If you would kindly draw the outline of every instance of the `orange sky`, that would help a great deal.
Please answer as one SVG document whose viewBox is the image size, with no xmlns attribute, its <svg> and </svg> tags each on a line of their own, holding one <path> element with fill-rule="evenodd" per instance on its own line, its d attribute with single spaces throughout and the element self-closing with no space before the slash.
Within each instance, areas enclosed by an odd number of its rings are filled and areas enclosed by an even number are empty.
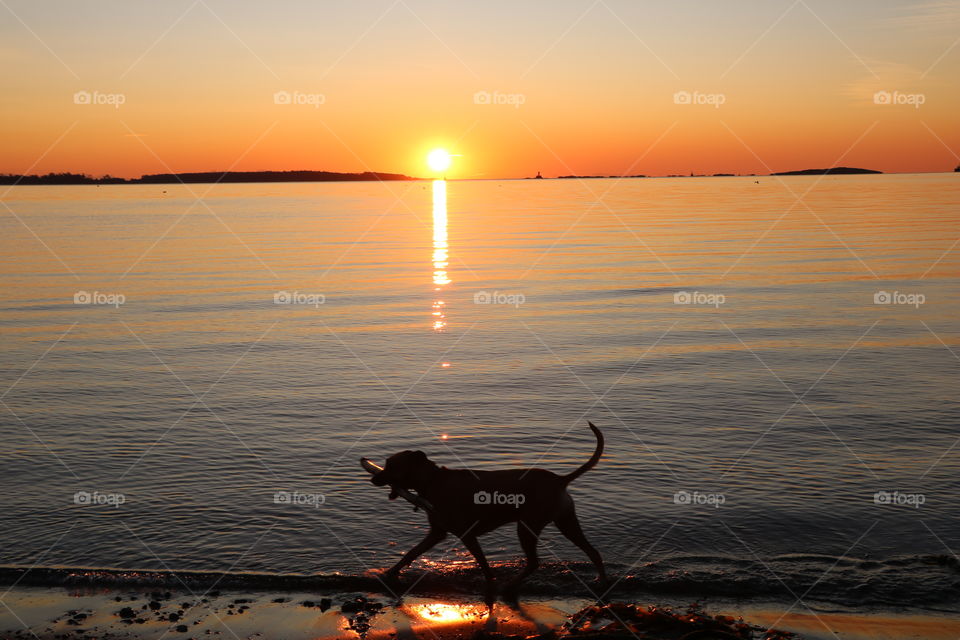
<svg viewBox="0 0 960 640">
<path fill-rule="evenodd" d="M 247 3 L 206 0 L 153 3 L 8 0 L 0 10 L 0 72 L 5 90 L 0 98 L 0 173 L 70 171 L 127 176 L 172 171 L 295 169 L 396 172 L 431 177 L 423 158 L 432 147 L 444 147 L 459 155 L 448 177 L 513 177 L 572 174 L 755 173 L 841 164 L 901 172 L 950 170 L 959 163 L 960 3 L 857 0 L 842 3 L 760 0 L 725 3 L 659 3 L 566 0 L 545 5 L 500 2 L 464 3 L 404 1 Z"/>
</svg>

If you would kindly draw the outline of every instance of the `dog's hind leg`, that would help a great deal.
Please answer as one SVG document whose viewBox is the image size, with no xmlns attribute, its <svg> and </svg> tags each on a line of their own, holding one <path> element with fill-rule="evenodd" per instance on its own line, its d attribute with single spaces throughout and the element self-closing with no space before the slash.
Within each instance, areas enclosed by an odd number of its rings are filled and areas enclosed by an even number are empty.
<svg viewBox="0 0 960 640">
<path fill-rule="evenodd" d="M 537 549 L 540 534 L 545 524 L 535 523 L 528 523 L 521 520 L 517 526 L 517 533 L 522 548 L 526 556 L 525 566 L 507 586 L 504 590 L 505 597 L 515 601 L 520 584 L 539 567 L 539 561 Z"/>
<path fill-rule="evenodd" d="M 592 546 L 583 533 L 574 509 L 572 501 L 570 501 L 569 507 L 565 508 L 553 522 L 563 535 L 582 550 L 594 564 L 598 573 L 598 579 L 601 585 L 606 585 L 607 579 L 602 558 L 598 551 Z"/>
<path fill-rule="evenodd" d="M 399 575 L 400 571 L 421 555 L 433 547 L 445 538 L 447 534 L 445 531 L 439 529 L 431 528 L 423 540 L 405 554 L 400 561 L 387 571 L 387 575 L 394 578 Z"/>
<path fill-rule="evenodd" d="M 487 561 L 484 553 L 475 535 L 468 535 L 461 539 L 468 550 L 473 555 L 483 574 L 486 582 L 485 595 L 485 602 L 492 607 L 496 594 L 494 575 Z"/>
</svg>

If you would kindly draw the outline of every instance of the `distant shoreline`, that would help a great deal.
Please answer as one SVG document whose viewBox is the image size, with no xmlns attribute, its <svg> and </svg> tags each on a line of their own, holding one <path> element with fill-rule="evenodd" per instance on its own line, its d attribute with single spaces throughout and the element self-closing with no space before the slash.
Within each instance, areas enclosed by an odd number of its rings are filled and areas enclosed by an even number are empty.
<svg viewBox="0 0 960 640">
<path fill-rule="evenodd" d="M 113 177 L 108 175 L 98 178 L 84 174 L 64 173 L 52 173 L 44 175 L 26 175 L 8 174 L 0 175 L 0 185 L 16 185 L 33 186 L 56 185 L 150 184 L 269 183 L 300 182 L 413 181 L 423 179 L 394 173 L 378 172 L 346 173 L 323 171 L 294 170 L 289 171 L 205 172 L 147 174 L 137 178 L 128 179 Z"/>
<path fill-rule="evenodd" d="M 0 186 L 66 186 L 77 185 L 218 184 L 317 182 L 374 182 L 397 181 L 427 181 L 435 179 L 384 172 L 367 172 L 355 173 L 299 170 L 286 171 L 205 172 L 146 174 L 138 178 L 120 178 L 107 175 L 99 178 L 84 174 L 67 173 L 51 173 L 43 175 L 0 174 Z M 795 170 L 763 174 L 738 174 L 730 173 L 647 175 L 643 174 L 625 175 L 563 175 L 539 178 L 529 177 L 504 177 L 496 178 L 476 177 L 451 178 L 450 181 L 497 180 L 531 180 L 643 179 L 730 177 L 751 178 L 793 176 L 838 175 L 901 175 L 951 173 L 955 171 L 929 172 L 907 172 L 890 174 L 877 170 L 846 167 Z"/>
</svg>

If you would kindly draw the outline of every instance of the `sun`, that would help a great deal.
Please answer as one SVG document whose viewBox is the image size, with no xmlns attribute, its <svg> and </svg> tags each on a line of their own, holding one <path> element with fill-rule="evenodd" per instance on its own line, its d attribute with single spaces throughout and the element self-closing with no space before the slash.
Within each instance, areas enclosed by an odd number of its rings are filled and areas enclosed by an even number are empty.
<svg viewBox="0 0 960 640">
<path fill-rule="evenodd" d="M 451 154 L 444 149 L 434 149 L 427 154 L 427 163 L 431 170 L 439 172 L 446 171 L 451 165 Z"/>
</svg>

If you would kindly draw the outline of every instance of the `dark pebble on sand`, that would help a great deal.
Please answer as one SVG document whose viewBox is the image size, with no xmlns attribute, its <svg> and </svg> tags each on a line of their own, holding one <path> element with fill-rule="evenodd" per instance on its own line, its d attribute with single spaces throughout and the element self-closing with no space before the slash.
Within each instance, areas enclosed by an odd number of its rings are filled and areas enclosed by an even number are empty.
<svg viewBox="0 0 960 640">
<path fill-rule="evenodd" d="M 284 603 L 289 601 L 291 599 L 283 597 L 279 597 L 272 600 L 273 603 Z"/>
<path fill-rule="evenodd" d="M 162 607 L 161 603 L 156 600 L 153 600 L 149 602 L 149 608 L 152 610 L 158 610 Z"/>
<path fill-rule="evenodd" d="M 319 607 L 321 611 L 325 611 L 329 609 L 332 604 L 332 600 L 329 598 L 322 598 L 319 603 Z"/>
<path fill-rule="evenodd" d="M 125 619 L 134 618 L 136 614 L 131 607 L 125 607 L 116 613 L 122 618 Z"/>
<path fill-rule="evenodd" d="M 176 613 L 170 613 L 167 619 L 171 622 L 175 622 L 179 620 L 180 619 L 180 615 Z"/>
<path fill-rule="evenodd" d="M 251 603 L 252 601 L 251 599 L 239 598 L 232 601 L 236 604 L 242 604 Z"/>
<path fill-rule="evenodd" d="M 122 601 L 122 597 L 121 596 L 117 596 L 113 599 L 118 602 Z"/>
<path fill-rule="evenodd" d="M 181 624 L 176 627 L 176 631 L 180 633 L 184 633 L 188 631 L 188 627 L 185 625 Z"/>
<path fill-rule="evenodd" d="M 308 607 L 312 607 L 310 608 L 317 606 L 315 605 L 317 604 L 312 601 L 306 600 L 308 601 L 303 601 L 300 606 Z"/>
</svg>

